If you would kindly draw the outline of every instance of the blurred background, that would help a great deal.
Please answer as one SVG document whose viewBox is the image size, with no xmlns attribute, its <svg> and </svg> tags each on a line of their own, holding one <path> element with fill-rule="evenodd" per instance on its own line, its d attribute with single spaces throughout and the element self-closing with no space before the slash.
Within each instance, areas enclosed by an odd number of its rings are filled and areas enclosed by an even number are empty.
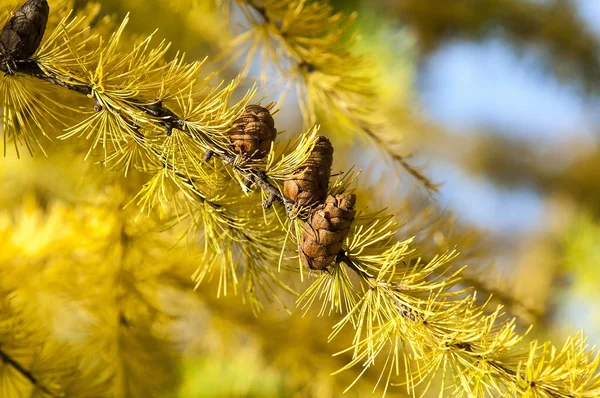
<svg viewBox="0 0 600 398">
<path fill-rule="evenodd" d="M 600 158 L 598 154 L 598 100 L 600 3 L 593 1 L 533 1 L 519 0 L 497 1 L 456 1 L 441 7 L 434 1 L 400 0 L 381 4 L 410 37 L 416 54 L 414 84 L 420 115 L 433 125 L 432 132 L 415 138 L 422 147 L 420 155 L 426 157 L 432 177 L 443 182 L 439 203 L 453 210 L 461 221 L 480 227 L 493 242 L 494 261 L 512 288 L 507 291 L 525 305 L 536 324 L 545 326 L 552 340 L 584 328 L 594 342 L 600 339 L 597 314 L 600 300 L 593 286 L 597 283 L 600 246 L 598 235 Z"/>
<path fill-rule="evenodd" d="M 439 194 L 429 195 L 407 175 L 398 180 L 397 196 L 433 206 L 440 212 L 455 215 L 454 229 L 474 234 L 482 250 L 464 260 L 469 266 L 466 283 L 473 285 L 484 298 L 492 294 L 493 302 L 503 304 L 511 315 L 517 316 L 523 328 L 535 323 L 532 335 L 558 343 L 583 328 L 593 344 L 600 342 L 600 193 L 600 0 L 454 0 L 441 3 L 437 0 L 338 0 L 331 3 L 346 14 L 357 12 L 357 52 L 369 52 L 380 70 L 376 84 L 388 118 L 402 142 L 404 152 L 434 181 L 441 184 Z M 190 397 L 338 396 L 350 379 L 337 376 L 324 380 L 316 376 L 333 372 L 342 363 L 329 355 L 336 349 L 325 342 L 329 324 L 294 315 L 266 315 L 257 319 L 234 298 L 219 299 L 201 292 L 191 299 L 185 334 L 193 334 L 181 374 L 181 386 L 175 396 Z M 103 13 L 120 17 L 131 11 L 131 31 L 141 35 L 159 28 L 157 35 L 173 42 L 173 51 L 183 50 L 191 60 L 219 54 L 222 28 L 208 13 L 203 1 L 103 0 Z M 349 140 L 340 164 L 362 166 L 376 185 L 388 166 L 378 160 L 377 148 L 366 148 L 355 140 Z M 278 120 L 278 128 L 296 132 L 303 120 L 297 111 L 282 110 Z M 17 170 L 21 165 L 3 160 L 4 169 Z M 363 395 L 360 384 L 348 394 Z M 268 92 L 273 81 L 262 86 Z M 397 390 L 387 395 L 402 396 Z"/>
<path fill-rule="evenodd" d="M 359 16 L 359 27 L 374 34 L 365 39 L 388 41 L 385 49 L 412 66 L 411 105 L 422 125 L 406 133 L 407 147 L 415 146 L 415 161 L 426 165 L 425 172 L 435 181 L 443 184 L 434 199 L 440 207 L 454 212 L 459 220 L 483 233 L 490 262 L 496 271 L 479 278 L 479 289 L 506 296 L 504 304 L 510 306 L 513 298 L 523 321 L 537 324 L 556 342 L 576 330 L 585 329 L 592 341 L 599 341 L 598 308 L 600 302 L 595 286 L 598 281 L 600 253 L 599 229 L 600 159 L 598 152 L 600 53 L 600 1 L 461 0 L 440 4 L 436 1 L 398 0 L 374 2 L 338 2 L 340 7 L 350 9 L 358 7 L 366 15 L 377 15 L 389 29 L 384 36 L 375 34 L 382 24 Z M 485 261 L 470 265 L 485 268 Z M 386 78 L 393 79 L 393 70 Z"/>
</svg>

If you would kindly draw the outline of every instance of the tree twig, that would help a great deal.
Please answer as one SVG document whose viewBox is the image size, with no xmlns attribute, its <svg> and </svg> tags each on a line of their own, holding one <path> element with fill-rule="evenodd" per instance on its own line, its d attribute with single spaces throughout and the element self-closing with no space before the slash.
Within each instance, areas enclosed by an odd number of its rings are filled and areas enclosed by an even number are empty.
<svg viewBox="0 0 600 398">
<path fill-rule="evenodd" d="M 277 201 L 283 204 L 288 216 L 293 207 L 293 202 L 284 196 L 279 189 L 271 182 L 265 172 L 255 170 L 247 169 L 235 165 L 235 155 L 224 153 L 221 154 L 213 152 L 212 156 L 218 157 L 224 162 L 230 165 L 247 180 L 255 184 L 268 193 L 270 202 Z M 159 119 L 161 124 L 165 127 L 167 134 L 175 128 L 183 132 L 191 138 L 195 138 L 187 130 L 185 121 L 165 106 L 160 101 L 149 105 L 133 98 L 130 102 L 141 111 L 155 118 Z M 14 72 L 24 74 L 36 78 L 81 94 L 89 96 L 93 95 L 93 90 L 91 86 L 80 84 L 66 82 L 50 74 L 45 73 L 35 61 L 27 61 L 17 63 Z"/>
<path fill-rule="evenodd" d="M 6 353 L 4 350 L 0 349 L 0 360 L 14 368 L 16 370 L 32 384 L 37 388 L 46 394 L 55 397 L 59 397 L 45 386 L 41 384 L 39 380 L 32 372 L 28 370 L 21 364 L 16 360 Z"/>
</svg>

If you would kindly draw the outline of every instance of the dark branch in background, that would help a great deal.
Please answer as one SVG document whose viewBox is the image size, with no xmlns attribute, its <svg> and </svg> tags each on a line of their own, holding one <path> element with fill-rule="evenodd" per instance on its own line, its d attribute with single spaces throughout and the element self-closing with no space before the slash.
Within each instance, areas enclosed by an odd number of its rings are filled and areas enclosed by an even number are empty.
<svg viewBox="0 0 600 398">
<path fill-rule="evenodd" d="M 542 2 L 517 0 L 458 0 L 446 1 L 441 7 L 439 0 L 388 0 L 384 2 L 376 2 L 380 8 L 411 28 L 416 34 L 420 48 L 424 54 L 430 53 L 449 41 L 458 39 L 475 40 L 483 40 L 493 37 L 503 37 L 518 50 L 541 49 L 548 68 L 560 79 L 578 82 L 588 92 L 600 90 L 600 41 L 580 17 L 574 1 L 554 0 Z"/>
<path fill-rule="evenodd" d="M 530 187 L 548 194 L 569 198 L 579 205 L 583 206 L 596 217 L 600 217 L 600 169 L 598 165 L 600 161 L 600 151 L 584 152 L 568 162 L 556 162 L 556 152 L 540 153 L 527 147 L 526 143 L 516 140 L 511 140 L 503 137 L 498 134 L 492 134 L 478 138 L 472 143 L 468 143 L 471 147 L 460 160 L 465 166 L 465 170 L 490 179 L 495 183 L 508 188 L 514 189 L 522 187 Z"/>
<path fill-rule="evenodd" d="M 520 316 L 527 315 L 525 316 L 537 319 L 543 316 L 545 311 L 543 309 L 535 308 L 526 304 L 521 300 L 511 294 L 511 292 L 504 288 L 494 286 L 483 279 L 476 276 L 469 275 L 463 272 L 461 278 L 461 283 L 479 293 L 483 293 L 487 298 L 491 298 L 501 303 L 513 314 Z"/>
<path fill-rule="evenodd" d="M 245 0 L 244 3 L 256 11 L 263 19 L 265 23 L 270 23 L 271 21 L 267 14 L 265 7 L 255 3 L 253 0 Z"/>
<path fill-rule="evenodd" d="M 0 348 L 0 360 L 14 368 L 17 371 L 24 377 L 33 385 L 38 389 L 46 394 L 55 397 L 59 397 L 55 393 L 51 392 L 48 388 L 40 383 L 36 376 L 34 376 L 32 372 L 26 369 L 17 361 Z"/>
<path fill-rule="evenodd" d="M 378 148 L 385 152 L 389 157 L 395 161 L 426 188 L 430 192 L 436 193 L 439 192 L 439 184 L 434 183 L 427 177 L 417 169 L 408 163 L 407 158 L 396 153 L 389 149 L 389 145 L 370 128 L 359 123 L 364 133 L 376 143 Z"/>
</svg>

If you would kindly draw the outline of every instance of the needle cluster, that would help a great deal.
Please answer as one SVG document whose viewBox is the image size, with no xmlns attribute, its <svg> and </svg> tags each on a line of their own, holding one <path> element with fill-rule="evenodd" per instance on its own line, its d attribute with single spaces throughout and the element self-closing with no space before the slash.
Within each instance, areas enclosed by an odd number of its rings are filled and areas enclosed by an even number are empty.
<svg viewBox="0 0 600 398">
<path fill-rule="evenodd" d="M 41 136 L 75 143 L 86 156 L 124 176 L 123 181 L 141 181 L 138 193 L 129 198 L 129 209 L 137 205 L 141 217 L 181 232 L 179 239 L 186 239 L 189 246 L 203 248 L 198 268 L 192 277 L 197 287 L 214 279 L 219 296 L 240 291 L 257 315 L 268 300 L 284 302 L 283 295 L 297 293 L 279 271 L 316 276 L 297 302 L 303 309 L 320 305 L 321 314 L 335 314 L 340 318 L 329 338 L 334 339 L 350 330 L 353 337 L 344 353 L 351 359 L 340 371 L 358 368 L 357 379 L 367 372 L 378 371 L 384 390 L 399 385 L 415 396 L 435 387 L 445 396 L 484 397 L 490 395 L 545 397 L 596 397 L 600 392 L 600 378 L 597 371 L 600 360 L 580 334 L 568 340 L 562 348 L 535 341 L 528 343 L 516 330 L 515 320 L 505 317 L 500 307 L 490 313 L 476 301 L 476 294 L 460 287 L 461 271 L 450 266 L 458 255 L 453 249 L 423 261 L 414 239 L 397 240 L 399 227 L 392 214 L 382 210 L 367 210 L 366 200 L 355 200 L 350 184 L 360 184 L 353 172 L 341 173 L 334 182 L 329 181 L 332 147 L 315 126 L 300 134 L 294 144 L 282 150 L 274 141 L 275 125 L 268 108 L 255 103 L 253 87 L 236 102 L 230 101 L 238 81 L 214 87 L 202 72 L 204 62 L 188 62 L 181 53 L 168 60 L 169 43 L 154 43 L 151 36 L 130 44 L 126 31 L 127 19 L 113 28 L 109 22 L 91 25 L 89 18 L 68 13 L 55 17 L 51 6 L 47 34 L 35 52 L 21 60 L 3 53 L 4 61 L 14 61 L 11 71 L 0 76 L 0 87 L 5 135 L 18 148 L 24 142 L 32 151 Z M 341 39 L 346 20 L 323 2 L 267 1 L 263 6 L 243 1 L 242 8 L 268 31 L 286 32 L 286 43 L 295 40 L 293 57 L 306 75 L 347 63 Z M 135 240 L 127 228 L 110 228 L 119 241 L 115 254 L 126 267 L 110 277 L 122 283 L 122 291 L 113 300 L 134 300 L 116 318 L 124 331 L 136 321 L 152 326 L 158 315 L 151 304 L 144 304 L 144 294 L 129 296 L 140 256 L 150 252 L 162 260 L 168 249 L 163 242 Z M 325 103 L 335 106 L 359 103 L 367 86 L 350 93 L 344 82 L 355 81 L 356 75 L 340 75 L 338 83 L 327 87 Z M 361 126 L 369 108 L 358 110 L 351 106 L 339 110 Z M 40 377 L 5 358 L 6 362 L 33 386 Z M 5 15 L 3 28 L 13 30 L 16 13 Z M 119 205 L 114 207 L 117 220 L 133 220 Z M 339 48 L 327 58 L 315 57 L 326 48 Z M 299 200 L 311 188 L 316 200 Z M 29 18 L 41 32 L 43 18 Z M 319 27 L 301 41 L 309 28 Z M 297 190 L 288 187 L 294 180 Z M 309 177 L 318 184 L 306 183 Z"/>
</svg>

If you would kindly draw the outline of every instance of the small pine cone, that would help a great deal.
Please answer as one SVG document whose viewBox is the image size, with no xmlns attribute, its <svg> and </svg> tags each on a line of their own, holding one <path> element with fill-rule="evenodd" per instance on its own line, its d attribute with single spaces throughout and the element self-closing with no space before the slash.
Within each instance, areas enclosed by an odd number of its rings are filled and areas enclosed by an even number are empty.
<svg viewBox="0 0 600 398">
<path fill-rule="evenodd" d="M 349 233 L 351 224 L 354 219 L 355 211 L 354 209 L 356 198 L 354 194 L 347 195 L 339 194 L 334 197 L 329 195 L 323 204 L 313 211 L 304 226 L 299 252 L 304 265 L 312 269 L 322 270 L 329 266 L 334 260 L 342 248 L 343 243 Z"/>
<path fill-rule="evenodd" d="M 283 192 L 285 196 L 293 201 L 300 206 L 312 206 L 321 203 L 325 198 L 327 194 L 329 181 L 333 159 L 333 148 L 329 140 L 323 136 L 319 136 L 315 145 L 309 157 L 296 172 L 296 174 L 293 179 L 284 181 Z"/>
<path fill-rule="evenodd" d="M 49 13 L 49 7 L 46 0 L 29 0 L 25 4 L 15 11 L 13 16 L 4 27 L 0 33 L 0 52 L 4 61 L 19 61 L 28 59 L 35 53 L 41 41 L 45 31 Z"/>
<path fill-rule="evenodd" d="M 235 152 L 246 156 L 253 159 L 260 159 L 266 156 L 270 151 L 272 142 L 276 139 L 277 132 L 274 121 L 269 110 L 258 105 L 250 105 L 245 108 L 244 113 L 234 121 L 232 127 L 229 132 L 229 139 Z"/>
</svg>

